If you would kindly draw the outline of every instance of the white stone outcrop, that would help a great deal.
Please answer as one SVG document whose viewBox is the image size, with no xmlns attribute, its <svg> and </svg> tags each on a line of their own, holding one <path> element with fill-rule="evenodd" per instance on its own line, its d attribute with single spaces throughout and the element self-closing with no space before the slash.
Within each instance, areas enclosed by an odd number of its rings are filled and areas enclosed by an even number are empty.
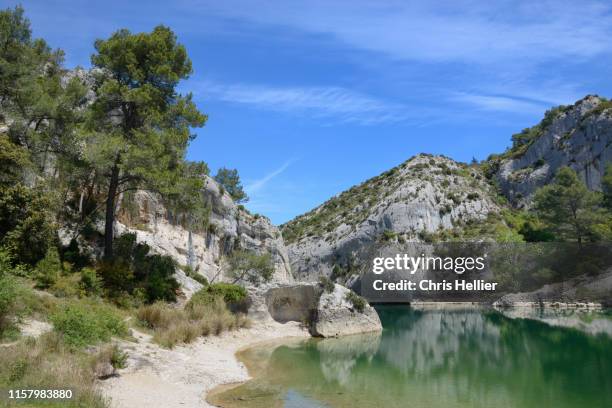
<svg viewBox="0 0 612 408">
<path fill-rule="evenodd" d="M 560 167 L 567 166 L 575 170 L 590 190 L 601 190 L 601 182 L 607 164 L 612 162 L 612 114 L 610 110 L 598 111 L 597 107 L 604 102 L 600 97 L 589 95 L 558 113 L 552 121 L 543 131 L 542 135 L 535 140 L 521 156 L 502 161 L 496 176 L 503 192 L 515 206 L 528 206 L 536 190 L 550 182 Z"/>
<path fill-rule="evenodd" d="M 281 233 L 266 217 L 253 215 L 234 203 L 228 193 L 221 190 L 216 182 L 211 177 L 206 177 L 202 198 L 207 201 L 211 209 L 209 222 L 211 226 L 205 231 L 189 231 L 165 208 L 160 198 L 155 194 L 139 190 L 135 195 L 138 216 L 134 218 L 120 213 L 116 233 L 131 232 L 136 233 L 138 241 L 147 243 L 154 252 L 171 256 L 183 267 L 191 263 L 194 271 L 212 281 L 218 281 L 228 277 L 224 257 L 237 247 L 261 253 L 270 253 L 275 267 L 273 282 L 289 282 L 293 281 L 288 257 Z M 198 283 L 183 275 L 178 276 L 188 292 L 198 289 Z"/>
<path fill-rule="evenodd" d="M 333 292 L 326 293 L 318 283 L 300 283 L 290 285 L 283 285 L 265 290 L 259 289 L 249 291 L 252 301 L 252 311 L 248 314 L 259 319 L 271 319 L 281 323 L 292 321 L 299 322 L 309 326 L 312 335 L 319 337 L 335 337 L 354 334 L 382 331 L 382 327 L 379 317 L 375 309 L 366 302 L 362 311 L 356 309 L 354 305 L 346 298 L 350 290 L 336 283 Z M 267 313 L 261 313 L 264 299 Z"/>
<path fill-rule="evenodd" d="M 366 302 L 363 311 L 358 310 L 347 298 L 347 294 L 351 291 L 341 285 L 335 284 L 333 292 L 329 293 L 324 292 L 319 299 L 317 307 L 317 314 L 312 329 L 314 335 L 324 337 L 335 337 L 355 334 L 381 331 L 382 327 L 380 319 L 375 309 Z"/>
</svg>

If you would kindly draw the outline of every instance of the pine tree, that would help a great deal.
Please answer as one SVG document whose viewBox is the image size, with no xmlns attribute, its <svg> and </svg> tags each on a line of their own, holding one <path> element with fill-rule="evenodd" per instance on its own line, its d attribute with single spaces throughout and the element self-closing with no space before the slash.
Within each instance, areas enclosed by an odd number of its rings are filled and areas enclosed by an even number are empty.
<svg viewBox="0 0 612 408">
<path fill-rule="evenodd" d="M 214 178 L 230 195 L 236 203 L 243 203 L 248 201 L 249 199 L 246 193 L 244 192 L 237 169 L 220 168 Z"/>
<path fill-rule="evenodd" d="M 207 118 L 196 108 L 191 95 L 179 95 L 176 90 L 179 81 L 188 77 L 192 70 L 191 62 L 184 47 L 178 43 L 175 35 L 168 27 L 158 26 L 150 33 L 133 34 L 124 29 L 116 32 L 109 39 L 95 41 L 96 52 L 92 57 L 92 64 L 98 69 L 94 89 L 97 98 L 92 105 L 88 125 L 87 155 L 97 172 L 103 176 L 106 185 L 104 254 L 106 258 L 112 257 L 113 232 L 117 198 L 122 192 L 137 189 L 147 189 L 161 192 L 180 178 L 182 164 L 188 144 L 194 137 L 190 128 L 203 126 Z"/>
<path fill-rule="evenodd" d="M 593 227 L 602 222 L 603 215 L 600 208 L 601 200 L 601 194 L 589 190 L 574 171 L 568 167 L 560 168 L 555 177 L 554 182 L 538 190 L 534 199 L 534 207 L 539 218 L 555 233 L 558 240 L 568 240 L 575 241 L 580 244 L 593 234 Z"/>
</svg>

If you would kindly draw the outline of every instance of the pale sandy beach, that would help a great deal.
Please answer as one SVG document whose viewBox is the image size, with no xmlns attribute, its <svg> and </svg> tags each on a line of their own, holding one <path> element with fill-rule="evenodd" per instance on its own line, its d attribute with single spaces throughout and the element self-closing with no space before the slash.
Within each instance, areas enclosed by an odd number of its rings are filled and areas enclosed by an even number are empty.
<svg viewBox="0 0 612 408">
<path fill-rule="evenodd" d="M 218 385 L 242 382 L 249 379 L 248 373 L 244 365 L 237 360 L 235 354 L 241 349 L 263 342 L 284 338 L 309 337 L 308 332 L 295 322 L 281 324 L 274 322 L 261 323 L 257 322 L 251 328 L 225 333 L 218 337 L 203 338 L 192 344 L 176 347 L 171 350 L 162 348 L 151 341 L 151 336 L 134 330 L 134 337 L 139 341 L 120 343 L 129 354 L 128 366 L 120 371 L 118 376 L 99 382 L 104 395 L 110 400 L 112 408 L 151 408 L 158 407 L 169 408 L 180 407 L 184 408 L 211 407 L 205 399 L 208 392 Z"/>
</svg>

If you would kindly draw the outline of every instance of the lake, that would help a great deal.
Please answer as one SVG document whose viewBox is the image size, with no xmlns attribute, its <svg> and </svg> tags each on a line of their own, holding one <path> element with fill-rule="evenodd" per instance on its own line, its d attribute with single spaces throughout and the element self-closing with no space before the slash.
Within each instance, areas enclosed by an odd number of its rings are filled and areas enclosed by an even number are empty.
<svg viewBox="0 0 612 408">
<path fill-rule="evenodd" d="M 398 305 L 377 307 L 384 329 L 382 334 L 357 335 L 336 339 L 311 339 L 253 348 L 240 353 L 238 358 L 246 364 L 254 378 L 247 383 L 213 393 L 209 401 L 224 407 L 284 407 L 288 408 L 353 407 L 484 407 L 612 407 L 612 317 L 609 313 L 568 310 L 546 310 L 521 309 L 504 312 L 478 307 L 413 307 Z"/>
</svg>

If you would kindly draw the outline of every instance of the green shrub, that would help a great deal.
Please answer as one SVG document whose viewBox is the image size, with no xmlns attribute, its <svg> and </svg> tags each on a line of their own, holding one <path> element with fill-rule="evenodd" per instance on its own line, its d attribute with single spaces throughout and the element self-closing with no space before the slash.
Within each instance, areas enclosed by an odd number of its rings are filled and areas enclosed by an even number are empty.
<svg viewBox="0 0 612 408">
<path fill-rule="evenodd" d="M 204 276 L 195 271 L 189 266 L 183 266 L 181 267 L 185 273 L 185 275 L 195 280 L 204 286 L 208 286 L 209 283 L 207 278 Z"/>
<path fill-rule="evenodd" d="M 95 269 L 86 267 L 80 271 L 80 285 L 81 287 L 87 295 L 94 295 L 94 296 L 102 294 L 102 287 L 103 283 L 101 278 L 97 274 Z"/>
<path fill-rule="evenodd" d="M 149 255 L 150 247 L 146 244 L 136 242 L 136 234 L 124 234 L 117 238 L 113 244 L 115 254 L 113 260 L 100 263 L 98 267 L 98 272 L 110 297 L 115 299 L 125 294 L 133 295 L 140 289 L 145 296 L 145 300 L 150 303 L 160 300 L 175 301 L 179 285 L 174 276 L 176 266 L 174 260 L 169 256 L 155 255 Z"/>
<path fill-rule="evenodd" d="M 241 286 L 232 283 L 218 282 L 201 289 L 194 294 L 189 301 L 188 305 L 195 304 L 206 304 L 211 303 L 214 298 L 219 297 L 226 303 L 229 305 L 236 304 L 240 304 L 246 301 L 248 296 L 246 289 Z"/>
<path fill-rule="evenodd" d="M 362 297 L 358 295 L 354 292 L 350 291 L 346 294 L 345 299 L 349 302 L 350 302 L 355 310 L 360 313 L 363 313 L 367 304 L 366 300 Z"/>
<path fill-rule="evenodd" d="M 126 367 L 127 365 L 128 354 L 121 350 L 116 344 L 111 347 L 110 362 L 114 369 L 121 369 Z"/>
<path fill-rule="evenodd" d="M 13 277 L 8 275 L 0 274 L 0 338 L 4 332 L 10 325 L 10 317 L 14 311 L 16 298 L 17 298 L 17 288 Z"/>
<path fill-rule="evenodd" d="M 74 265 L 75 268 L 80 269 L 91 265 L 91 261 L 89 257 L 82 252 L 76 239 L 72 239 L 67 247 L 62 248 L 61 255 L 62 260 L 71 264 Z"/>
<path fill-rule="evenodd" d="M 244 287 L 234 284 L 221 282 L 219 283 L 215 283 L 201 289 L 193 295 L 187 305 L 188 309 L 196 305 L 203 305 L 212 304 L 216 298 L 221 298 L 228 306 L 231 310 L 247 312 L 248 308 L 248 295 L 246 290 Z"/>
<path fill-rule="evenodd" d="M 125 336 L 127 333 L 127 328 L 121 316 L 111 307 L 100 303 L 86 302 L 72 302 L 64 305 L 51 315 L 51 320 L 54 325 L 54 330 L 62 335 L 65 342 L 72 347 L 81 347 L 98 343 L 98 342 L 109 341 L 112 336 Z"/>
<path fill-rule="evenodd" d="M 42 193 L 19 184 L 16 184 L 6 188 L 0 188 L 0 245 L 11 248 L 16 262 L 34 265 L 45 256 L 54 236 L 54 229 L 50 212 L 51 204 L 48 198 Z"/>
<path fill-rule="evenodd" d="M 319 279 L 319 283 L 323 290 L 328 293 L 332 293 L 335 289 L 335 285 L 333 281 L 327 277 L 322 275 Z"/>
<path fill-rule="evenodd" d="M 230 255 L 229 260 L 230 272 L 235 281 L 236 282 L 243 281 L 247 281 L 253 284 L 258 284 L 263 281 L 266 282 L 270 280 L 274 272 L 274 265 L 272 259 L 271 254 L 267 253 L 262 254 L 258 254 L 252 251 L 242 250 L 236 250 Z"/>
<path fill-rule="evenodd" d="M 81 286 L 79 274 L 71 274 L 67 275 L 58 277 L 53 284 L 49 289 L 49 291 L 58 297 L 82 297 L 85 293 Z"/>
<path fill-rule="evenodd" d="M 35 270 L 35 279 L 37 288 L 44 289 L 51 287 L 56 282 L 59 277 L 62 267 L 57 249 L 52 246 L 48 249 L 44 258 L 37 263 Z"/>
<path fill-rule="evenodd" d="M 383 240 L 386 241 L 390 241 L 395 239 L 397 235 L 394 231 L 390 230 L 385 230 L 383 233 Z"/>
</svg>

